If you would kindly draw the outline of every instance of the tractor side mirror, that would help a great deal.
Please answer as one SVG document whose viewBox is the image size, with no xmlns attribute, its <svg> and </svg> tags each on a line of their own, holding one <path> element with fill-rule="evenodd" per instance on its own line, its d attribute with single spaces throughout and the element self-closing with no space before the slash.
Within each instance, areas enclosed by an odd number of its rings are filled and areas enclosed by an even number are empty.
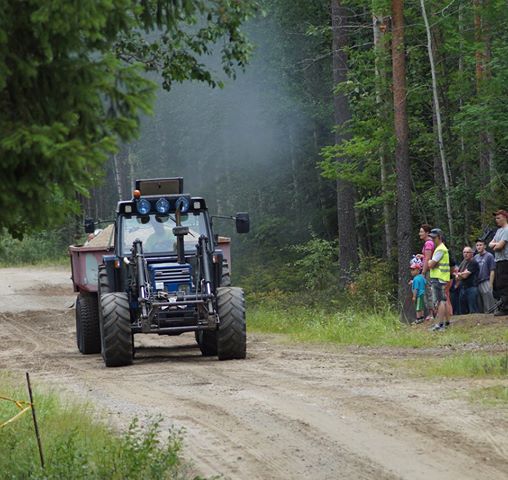
<svg viewBox="0 0 508 480">
<path fill-rule="evenodd" d="M 236 229 L 237 233 L 248 233 L 250 229 L 250 221 L 249 214 L 245 212 L 238 212 L 235 217 L 236 221 Z"/>
<path fill-rule="evenodd" d="M 84 221 L 84 229 L 86 234 L 94 233 L 95 229 L 95 224 L 93 219 L 87 218 Z"/>
</svg>

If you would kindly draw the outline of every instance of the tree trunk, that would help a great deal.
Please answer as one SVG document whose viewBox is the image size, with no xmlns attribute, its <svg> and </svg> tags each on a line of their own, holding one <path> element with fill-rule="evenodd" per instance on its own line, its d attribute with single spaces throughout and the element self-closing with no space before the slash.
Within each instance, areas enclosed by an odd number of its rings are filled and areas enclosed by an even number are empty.
<svg viewBox="0 0 508 480">
<path fill-rule="evenodd" d="M 326 213 L 327 207 L 325 200 L 325 188 L 323 184 L 323 178 L 316 168 L 318 188 L 318 194 L 320 205 L 320 212 L 321 222 L 323 227 L 323 231 L 326 232 L 327 236 L 328 237 L 335 234 L 335 229 L 330 229 L 328 224 L 327 217 Z M 318 157 L 320 153 L 320 144 L 319 139 L 318 126 L 316 122 L 315 122 L 313 130 L 313 135 L 314 147 L 315 155 Z"/>
<path fill-rule="evenodd" d="M 338 236 L 339 240 L 339 271 L 341 284 L 345 285 L 350 281 L 353 270 L 358 266 L 359 261 L 354 207 L 355 195 L 355 189 L 352 183 L 339 179 L 337 183 Z M 332 44 L 333 56 L 333 83 L 337 85 L 347 80 L 347 56 L 345 50 L 348 41 L 346 28 L 347 24 L 347 11 L 341 4 L 341 0 L 332 0 L 331 7 L 333 40 Z M 351 119 L 351 115 L 347 98 L 343 93 L 339 93 L 334 96 L 334 109 L 335 123 L 340 126 Z M 350 136 L 341 131 L 335 135 L 335 143 L 339 144 Z M 348 162 L 346 158 L 339 158 L 338 162 Z"/>
<path fill-rule="evenodd" d="M 406 109 L 406 76 L 404 38 L 404 0 L 392 0 L 392 52 L 394 111 L 394 123 L 396 142 L 395 154 L 397 178 L 396 184 L 397 198 L 397 233 L 398 255 L 398 299 L 401 310 L 401 320 L 409 322 L 412 312 L 412 306 L 408 300 L 410 291 L 408 287 L 409 275 L 408 263 L 411 257 L 411 181 L 408 142 L 408 121 Z"/>
<path fill-rule="evenodd" d="M 459 78 L 462 79 L 464 72 L 464 45 L 463 41 L 464 35 L 463 2 L 459 6 L 459 16 L 458 20 L 459 24 L 459 36 L 460 40 L 459 57 L 458 69 L 459 71 Z M 461 128 L 459 135 L 461 168 L 462 168 L 464 187 L 464 191 L 469 191 L 469 167 L 465 159 L 465 154 L 466 150 L 465 145 L 463 129 Z M 463 242 L 465 246 L 469 241 L 470 219 L 470 211 L 467 199 L 466 198 L 462 205 L 463 219 L 464 219 L 463 226 Z M 462 111 L 463 104 L 462 93 L 459 99 L 459 111 Z"/>
<path fill-rule="evenodd" d="M 450 178 L 445 153 L 442 129 L 441 112 L 437 84 L 434 56 L 432 45 L 432 37 L 425 6 L 424 0 L 420 0 L 421 8 L 427 35 L 427 48 L 431 70 L 433 99 L 434 109 L 436 118 L 436 122 L 438 141 L 438 148 L 444 183 L 444 190 L 446 206 L 448 227 L 450 236 L 453 239 L 453 218 L 451 206 L 450 191 Z"/>
<path fill-rule="evenodd" d="M 291 172 L 292 188 L 292 204 L 291 206 L 294 211 L 298 211 L 299 195 L 298 183 L 297 170 L 297 163 L 295 150 L 294 145 L 294 137 L 291 124 L 288 127 L 288 143 L 290 163 Z"/>
<path fill-rule="evenodd" d="M 375 53 L 376 98 L 377 109 L 381 122 L 384 122 L 388 116 L 388 101 L 386 93 L 386 76 L 387 72 L 386 63 L 387 53 L 386 28 L 386 24 L 388 20 L 384 15 L 379 16 L 373 11 L 373 33 Z M 384 142 L 379 150 L 380 171 L 381 191 L 383 198 L 384 255 L 387 259 L 392 257 L 393 240 L 392 227 L 392 215 L 390 202 L 387 197 L 389 189 L 388 184 L 388 155 L 386 145 Z"/>
<path fill-rule="evenodd" d="M 113 160 L 114 172 L 116 187 L 118 200 L 123 200 L 123 192 L 121 176 L 120 171 L 120 166 L 119 153 L 115 153 L 113 156 Z"/>
</svg>

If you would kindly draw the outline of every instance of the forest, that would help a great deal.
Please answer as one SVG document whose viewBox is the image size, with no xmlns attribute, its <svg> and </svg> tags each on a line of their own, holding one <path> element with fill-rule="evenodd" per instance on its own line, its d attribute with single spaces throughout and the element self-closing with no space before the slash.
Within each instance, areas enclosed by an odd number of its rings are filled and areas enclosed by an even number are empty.
<svg viewBox="0 0 508 480">
<path fill-rule="evenodd" d="M 253 228 L 248 236 L 236 236 L 228 223 L 215 223 L 215 231 L 233 236 L 233 280 L 253 294 L 282 296 L 288 293 L 336 296 L 373 304 L 380 298 L 396 309 L 407 295 L 410 256 L 422 249 L 417 235 L 421 222 L 441 227 L 455 256 L 493 222 L 492 212 L 508 205 L 508 9 L 502 0 L 360 0 L 159 1 L 84 2 L 81 7 L 59 2 L 33 2 L 19 15 L 9 1 L 0 15 L 0 191 L 1 218 L 0 259 L 27 261 L 42 253 L 63 256 L 67 245 L 83 235 L 82 219 L 111 220 L 117 200 L 130 198 L 135 178 L 183 176 L 186 191 L 206 198 L 211 212 L 225 216 L 248 210 Z"/>
</svg>

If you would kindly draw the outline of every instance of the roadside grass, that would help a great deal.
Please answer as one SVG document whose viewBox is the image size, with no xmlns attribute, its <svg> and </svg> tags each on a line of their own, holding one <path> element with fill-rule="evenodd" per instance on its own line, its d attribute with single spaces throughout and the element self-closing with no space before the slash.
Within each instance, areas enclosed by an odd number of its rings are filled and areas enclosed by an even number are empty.
<svg viewBox="0 0 508 480">
<path fill-rule="evenodd" d="M 508 342 L 508 325 L 456 325 L 444 332 L 435 333 L 428 330 L 426 326 L 417 327 L 401 323 L 395 313 L 387 308 L 373 312 L 362 312 L 352 308 L 333 312 L 316 307 L 296 306 L 285 307 L 273 302 L 252 304 L 248 310 L 248 329 L 253 332 L 286 334 L 296 341 L 327 343 L 346 345 L 403 347 L 412 348 L 450 347 L 473 343 L 478 346 L 499 344 Z"/>
<path fill-rule="evenodd" d="M 410 359 L 391 359 L 385 362 L 395 368 L 403 369 L 413 376 L 432 379 L 439 378 L 468 379 L 497 379 L 508 380 L 508 350 L 504 353 L 495 354 L 482 352 L 476 353 L 469 352 L 449 355 L 437 358 L 429 356 Z M 508 387 L 506 383 L 497 385 L 473 389 L 467 387 L 466 397 L 470 402 L 492 407 L 508 407 Z M 464 391 L 457 396 L 464 397 Z"/>
<path fill-rule="evenodd" d="M 488 406 L 503 406 L 508 407 L 508 386 L 498 385 L 487 387 L 479 389 L 474 390 L 469 393 L 469 398 L 473 403 L 477 403 Z"/>
<path fill-rule="evenodd" d="M 436 377 L 461 378 L 508 378 L 508 349 L 507 352 L 497 354 L 480 352 L 476 353 L 469 352 L 454 354 L 439 358 L 428 357 L 423 361 L 411 362 L 411 365 L 407 364 L 409 369 L 416 374 L 431 378 Z"/>
<path fill-rule="evenodd" d="M 47 393 L 35 388 L 34 398 L 46 467 L 41 469 L 30 411 L 17 420 L 0 429 L 0 478 L 7 479 L 54 480 L 58 479 L 95 480 L 139 480 L 180 479 L 196 478 L 189 475 L 181 457 L 182 445 L 182 432 L 168 431 L 165 439 L 161 440 L 161 419 L 154 419 L 143 426 L 137 419 L 133 420 L 127 432 L 118 435 L 98 419 L 91 405 L 65 402 L 54 393 Z M 0 375 L 0 395 L 18 400 L 27 398 L 27 393 L 21 388 L 13 386 L 13 378 L 5 375 Z M 0 424 L 15 415 L 18 411 L 12 402 L 0 401 Z"/>
</svg>

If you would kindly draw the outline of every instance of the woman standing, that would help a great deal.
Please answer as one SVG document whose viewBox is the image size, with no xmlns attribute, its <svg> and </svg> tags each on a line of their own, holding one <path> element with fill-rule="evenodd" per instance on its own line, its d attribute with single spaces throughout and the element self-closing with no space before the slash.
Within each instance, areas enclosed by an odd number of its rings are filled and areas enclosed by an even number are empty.
<svg viewBox="0 0 508 480">
<path fill-rule="evenodd" d="M 426 320 L 433 321 L 435 316 L 434 308 L 430 284 L 429 267 L 428 263 L 432 256 L 435 249 L 435 244 L 433 240 L 429 235 L 431 230 L 431 226 L 427 224 L 421 224 L 419 232 L 419 237 L 423 244 L 421 256 L 423 265 L 422 270 L 422 275 L 426 278 L 425 297 L 425 303 L 427 316 Z"/>
</svg>

